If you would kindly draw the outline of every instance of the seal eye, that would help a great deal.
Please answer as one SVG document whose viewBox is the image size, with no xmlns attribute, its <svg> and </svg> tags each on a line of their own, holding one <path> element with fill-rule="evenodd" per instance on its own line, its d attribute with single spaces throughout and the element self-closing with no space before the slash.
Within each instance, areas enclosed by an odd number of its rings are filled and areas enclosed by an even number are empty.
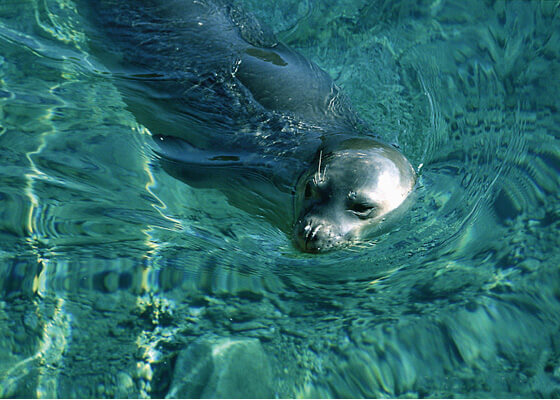
<svg viewBox="0 0 560 400">
<path fill-rule="evenodd" d="M 362 203 L 358 202 L 359 203 L 354 203 L 350 206 L 349 210 L 359 217 L 362 218 L 368 217 L 375 209 L 375 205 L 370 204 L 366 203 Z"/>
</svg>

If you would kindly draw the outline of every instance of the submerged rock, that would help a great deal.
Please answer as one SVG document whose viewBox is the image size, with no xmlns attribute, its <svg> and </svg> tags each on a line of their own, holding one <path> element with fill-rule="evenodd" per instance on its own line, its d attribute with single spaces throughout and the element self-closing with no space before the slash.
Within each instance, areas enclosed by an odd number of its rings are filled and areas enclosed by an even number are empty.
<svg viewBox="0 0 560 400">
<path fill-rule="evenodd" d="M 205 339 L 196 341 L 179 354 L 175 367 L 173 380 L 166 398 L 273 398 L 271 366 L 259 340 L 252 338 L 224 338 L 219 340 Z"/>
</svg>

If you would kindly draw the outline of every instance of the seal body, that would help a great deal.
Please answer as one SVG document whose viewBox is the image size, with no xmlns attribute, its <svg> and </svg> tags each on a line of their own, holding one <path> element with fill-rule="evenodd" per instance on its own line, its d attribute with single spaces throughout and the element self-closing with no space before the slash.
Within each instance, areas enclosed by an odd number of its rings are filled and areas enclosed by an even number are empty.
<svg viewBox="0 0 560 400">
<path fill-rule="evenodd" d="M 343 95 L 326 72 L 294 50 L 279 42 L 269 30 L 252 17 L 223 0 L 148 0 L 140 1 L 100 0 L 84 4 L 91 29 L 89 33 L 93 53 L 107 65 L 129 108 L 140 122 L 150 130 L 157 144 L 156 152 L 165 170 L 192 185 L 213 186 L 225 192 L 233 204 L 264 216 L 287 232 L 295 233 L 295 243 L 304 250 L 314 252 L 335 248 L 365 238 L 402 204 L 414 187 L 415 175 L 407 159 L 394 148 L 379 141 L 358 118 Z"/>
</svg>

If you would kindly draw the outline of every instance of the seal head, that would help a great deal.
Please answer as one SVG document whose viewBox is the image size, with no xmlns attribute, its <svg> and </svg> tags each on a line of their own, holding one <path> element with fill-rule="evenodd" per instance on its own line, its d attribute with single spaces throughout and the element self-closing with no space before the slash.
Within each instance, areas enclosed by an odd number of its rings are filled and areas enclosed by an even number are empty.
<svg viewBox="0 0 560 400">
<path fill-rule="evenodd" d="M 375 233 L 381 232 L 389 217 L 394 215 L 412 191 L 416 180 L 416 175 L 408 160 L 393 147 L 371 139 L 350 139 L 338 144 L 332 152 L 325 149 L 319 152 L 318 161 L 300 177 L 296 189 L 295 210 L 297 217 L 294 228 L 296 244 L 306 252 L 319 252 L 344 246 L 363 239 Z"/>
</svg>

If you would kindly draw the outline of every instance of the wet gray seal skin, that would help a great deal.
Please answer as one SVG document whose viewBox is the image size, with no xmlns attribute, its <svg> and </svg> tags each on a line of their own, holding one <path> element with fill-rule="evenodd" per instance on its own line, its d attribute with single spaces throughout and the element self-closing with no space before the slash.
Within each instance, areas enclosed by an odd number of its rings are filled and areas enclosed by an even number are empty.
<svg viewBox="0 0 560 400">
<path fill-rule="evenodd" d="M 194 186 L 215 187 L 224 192 L 232 204 L 266 218 L 288 233 L 295 235 L 295 243 L 304 251 L 319 252 L 361 241 L 382 230 L 392 215 L 396 215 L 413 189 L 416 177 L 408 160 L 393 147 L 378 140 L 355 114 L 328 74 L 303 56 L 276 40 L 275 36 L 255 19 L 224 0 L 138 0 L 134 1 L 104 0 L 89 2 L 84 0 L 82 8 L 89 24 L 91 51 L 108 67 L 128 106 L 140 123 L 149 129 L 158 145 L 156 152 L 164 169 L 172 175 Z"/>
</svg>

